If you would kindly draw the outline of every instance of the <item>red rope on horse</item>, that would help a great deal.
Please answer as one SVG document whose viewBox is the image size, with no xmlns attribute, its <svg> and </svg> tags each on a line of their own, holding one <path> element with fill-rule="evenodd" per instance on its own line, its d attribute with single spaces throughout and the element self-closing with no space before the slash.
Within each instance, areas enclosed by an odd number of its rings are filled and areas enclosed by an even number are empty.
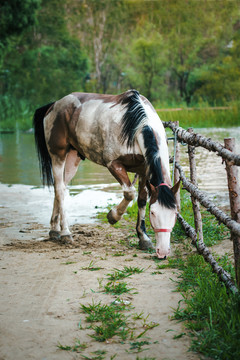
<svg viewBox="0 0 240 360">
<path fill-rule="evenodd" d="M 162 232 L 170 232 L 173 230 L 171 229 L 166 229 L 163 228 L 159 229 L 153 229 L 155 233 Z"/>
<path fill-rule="evenodd" d="M 162 186 L 166 186 L 170 188 L 170 186 L 166 183 L 162 183 L 157 186 L 156 187 L 156 188 Z"/>
</svg>

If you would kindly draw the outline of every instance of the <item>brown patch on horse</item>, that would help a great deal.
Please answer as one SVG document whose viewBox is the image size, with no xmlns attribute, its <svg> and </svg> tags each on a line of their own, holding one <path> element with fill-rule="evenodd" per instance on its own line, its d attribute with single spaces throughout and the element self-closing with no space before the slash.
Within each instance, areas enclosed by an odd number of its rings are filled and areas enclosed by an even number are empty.
<svg viewBox="0 0 240 360">
<path fill-rule="evenodd" d="M 126 170 L 122 163 L 118 160 L 114 160 L 108 168 L 108 169 L 118 182 L 122 185 L 124 184 L 130 187 L 131 185 L 131 183 Z"/>
<path fill-rule="evenodd" d="M 100 100 L 105 103 L 114 103 L 114 107 L 116 103 L 119 103 L 118 99 L 120 95 L 111 95 L 105 94 L 89 93 L 85 93 L 75 92 L 71 94 L 75 96 L 76 96 L 82 105 L 83 104 L 92 100 Z"/>
<path fill-rule="evenodd" d="M 69 184 L 68 183 L 73 177 L 75 175 L 78 168 L 79 164 L 81 160 L 78 153 L 75 149 L 70 149 L 70 150 L 67 155 L 65 164 L 64 175 L 64 180 L 65 184 Z"/>
<path fill-rule="evenodd" d="M 127 171 L 139 174 L 140 175 L 141 175 L 145 174 L 146 171 L 145 162 L 143 155 L 137 154 L 128 154 L 121 156 L 116 160 L 123 164 Z"/>
<path fill-rule="evenodd" d="M 150 182 L 149 185 L 150 191 L 151 197 L 150 195 L 150 200 L 149 204 L 150 206 L 158 200 L 158 189 L 154 187 Z"/>
<path fill-rule="evenodd" d="M 113 107 L 119 104 L 124 104 L 128 103 L 128 101 L 129 97 L 133 95 L 133 91 L 131 90 L 130 90 L 118 95 L 103 94 L 91 93 L 85 93 L 75 92 L 71 94 L 75 96 L 76 96 L 82 104 L 91 100 L 100 100 L 104 103 L 112 103 L 114 104 L 110 107 Z"/>
<path fill-rule="evenodd" d="M 64 160 L 67 152 L 68 143 L 67 140 L 67 132 L 68 134 L 66 123 L 66 119 L 65 112 L 62 113 L 58 112 L 52 127 L 51 132 L 50 138 L 48 143 L 50 150 L 51 153 L 58 156 L 62 160 Z"/>
<path fill-rule="evenodd" d="M 148 193 L 146 185 L 146 179 L 145 179 L 141 181 L 139 180 L 138 197 L 137 203 L 138 201 L 138 207 L 141 208 L 146 206 L 147 199 L 148 197 Z"/>
</svg>

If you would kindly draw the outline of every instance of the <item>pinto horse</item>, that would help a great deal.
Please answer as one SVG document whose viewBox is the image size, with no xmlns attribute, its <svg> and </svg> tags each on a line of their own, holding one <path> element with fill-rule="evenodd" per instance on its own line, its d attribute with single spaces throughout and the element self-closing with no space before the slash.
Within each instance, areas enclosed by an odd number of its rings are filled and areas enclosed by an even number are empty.
<svg viewBox="0 0 240 360">
<path fill-rule="evenodd" d="M 140 248 L 146 250 L 154 247 L 146 233 L 145 224 L 145 213 L 148 196 L 150 196 L 150 219 L 151 225 L 156 235 L 156 253 L 159 258 L 165 258 L 170 252 L 170 234 L 175 223 L 177 210 L 175 197 L 179 184 L 171 187 L 167 141 L 165 131 L 161 121 L 150 102 L 136 90 L 129 90 L 119 95 L 109 95 L 89 93 L 72 93 L 55 102 L 44 106 L 36 110 L 34 116 L 35 141 L 44 185 L 54 185 L 55 195 L 49 237 L 54 240 L 59 239 L 64 242 L 73 243 L 72 236 L 68 226 L 64 209 L 64 188 L 74 176 L 81 160 L 88 159 L 107 168 L 122 187 L 124 197 L 120 204 L 112 208 L 107 216 L 109 223 L 113 224 L 120 220 L 130 202 L 134 199 L 135 189 L 128 176 L 128 172 L 133 172 L 139 176 L 138 196 L 138 217 L 136 229 L 138 235 Z"/>
</svg>

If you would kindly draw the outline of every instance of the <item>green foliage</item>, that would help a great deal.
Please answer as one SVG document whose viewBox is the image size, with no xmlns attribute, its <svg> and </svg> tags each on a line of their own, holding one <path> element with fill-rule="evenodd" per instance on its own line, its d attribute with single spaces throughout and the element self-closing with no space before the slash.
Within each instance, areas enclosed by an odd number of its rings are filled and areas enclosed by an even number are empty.
<svg viewBox="0 0 240 360">
<path fill-rule="evenodd" d="M 219 280 L 216 274 L 213 273 L 210 265 L 204 261 L 203 257 L 195 253 L 189 252 L 190 248 L 190 244 L 186 244 L 188 251 L 175 250 L 174 257 L 169 257 L 167 262 L 161 263 L 157 262 L 156 266 L 158 270 L 167 268 L 178 269 L 182 271 L 178 274 L 177 288 L 181 293 L 183 297 L 174 313 L 174 319 L 181 321 L 185 321 L 185 325 L 190 332 L 192 341 L 191 350 L 199 352 L 208 357 L 220 360 L 236 359 L 240 357 L 239 343 L 240 331 L 240 300 L 239 295 L 234 295 L 228 292 L 226 288 Z M 204 240 L 207 245 L 210 246 L 224 239 L 226 235 L 226 228 L 218 224 L 215 219 L 207 211 L 203 211 L 203 224 Z M 181 192 L 181 215 L 193 226 L 193 219 L 191 202 L 189 195 L 185 192 Z M 217 258 L 218 263 L 234 278 L 235 274 L 231 261 L 227 255 Z M 186 239 L 186 235 L 177 221 L 173 231 L 172 239 L 175 243 Z M 128 210 L 126 218 L 129 222 L 132 220 L 136 223 L 137 211 L 137 205 L 133 204 Z M 134 342 L 133 346 L 137 351 L 141 349 L 141 342 Z M 143 313 L 132 315 L 135 320 L 143 318 Z M 183 332 L 173 337 L 176 339 L 186 335 L 187 333 Z M 138 339 L 145 333 L 139 333 Z"/>
<path fill-rule="evenodd" d="M 127 317 L 121 312 L 126 307 L 120 307 L 114 304 L 108 305 L 101 305 L 101 301 L 97 304 L 93 303 L 92 305 L 86 306 L 81 304 L 82 311 L 88 315 L 86 321 L 93 323 L 97 322 L 101 325 L 92 325 L 91 327 L 95 332 L 91 337 L 98 341 L 102 342 L 115 336 L 119 336 L 123 340 L 125 340 L 128 334 L 127 323 Z"/>
<path fill-rule="evenodd" d="M 224 239 L 229 232 L 227 228 L 223 224 L 219 224 L 215 217 L 205 210 L 202 211 L 203 235 L 204 241 L 207 246 L 211 246 L 218 243 Z M 181 191 L 181 213 L 185 220 L 194 228 L 194 218 L 193 214 L 192 205 L 189 193 L 185 192 L 186 191 Z M 186 237 L 185 233 L 178 221 L 175 226 L 172 233 L 172 240 L 178 242 L 182 240 Z"/>
<path fill-rule="evenodd" d="M 116 269 L 115 268 L 113 273 L 111 273 L 107 274 L 109 280 L 114 281 L 120 280 L 127 277 L 131 276 L 132 274 L 141 273 L 144 271 L 144 268 L 134 267 L 128 266 L 124 266 L 124 267 L 122 270 Z"/>
<path fill-rule="evenodd" d="M 30 113 L 39 106 L 59 98 L 73 91 L 82 91 L 112 93 L 118 93 L 129 88 L 137 88 L 159 108 L 175 105 L 185 107 L 184 111 L 160 113 L 162 120 L 179 120 L 181 126 L 239 126 L 239 113 L 240 75 L 240 34 L 238 1 L 229 1 L 223 6 L 219 1 L 207 1 L 203 3 L 191 0 L 186 3 L 180 0 L 172 1 L 114 0 L 79 0 L 28 0 L 22 1 L 10 0 L 0 4 L 0 97 L 7 101 L 0 125 L 2 129 L 30 128 Z M 204 110 L 211 105 L 230 105 L 230 110 L 218 111 Z M 185 104 L 202 108 L 195 111 L 188 111 Z M 12 114 L 18 117 L 14 122 Z"/>
<path fill-rule="evenodd" d="M 91 261 L 89 265 L 87 267 L 83 267 L 80 269 L 84 270 L 93 271 L 97 271 L 101 269 L 102 269 L 102 267 L 96 266 L 95 265 L 94 261 Z"/>
<path fill-rule="evenodd" d="M 105 293 L 110 294 L 117 295 L 121 295 L 121 294 L 130 292 L 132 289 L 127 287 L 127 283 L 123 282 L 111 281 L 104 286 Z"/>
<path fill-rule="evenodd" d="M 2 65 L 2 67 L 0 62 L 0 92 L 9 98 L 13 98 L 16 103 L 23 100 L 32 108 L 35 109 L 40 105 L 56 100 L 70 92 L 74 91 L 83 90 L 89 67 L 88 59 L 84 52 L 78 39 L 71 36 L 68 31 L 65 16 L 64 1 L 49 0 L 51 1 L 43 1 L 42 8 L 38 13 L 37 19 L 38 21 L 34 28 L 24 32 L 17 38 L 12 39 Z M 32 1 L 23 1 L 24 5 Z"/>
<path fill-rule="evenodd" d="M 183 292 L 185 306 L 181 307 L 181 302 L 175 312 L 174 319 L 187 321 L 186 325 L 193 334 L 191 350 L 200 352 L 209 357 L 216 359 L 232 359 L 239 358 L 240 354 L 239 346 L 240 326 L 240 300 L 239 295 L 235 295 L 228 293 L 225 287 L 219 281 L 216 274 L 213 274 L 210 265 L 205 263 L 202 257 L 195 255 L 190 255 L 185 260 L 181 267 L 182 271 L 178 285 L 179 291 Z M 231 271 L 233 274 L 233 269 L 229 260 L 225 256 L 219 263 L 226 268 L 232 267 Z"/>
<path fill-rule="evenodd" d="M 36 23 L 36 11 L 39 9 L 41 1 L 39 0 L 26 0 L 22 1 L 16 0 L 9 0 L 7 1 L 2 1 L 0 5 L 0 45 L 2 40 L 4 44 L 8 38 L 13 35 L 18 35 L 31 26 Z"/>
<path fill-rule="evenodd" d="M 32 122 L 33 112 L 28 102 L 24 99 L 19 99 L 17 100 L 10 96 L 6 95 L 4 96 L 0 96 L 0 106 L 1 110 L 0 119 L 0 131 L 14 131 L 19 129 L 22 130 L 29 130 L 32 126 Z"/>
<path fill-rule="evenodd" d="M 81 344 L 80 340 L 76 339 L 75 342 L 76 343 L 72 346 L 67 345 L 63 345 L 60 343 L 58 344 L 58 348 L 62 350 L 70 351 L 75 352 L 80 352 L 86 349 L 87 347 L 87 345 L 85 343 Z"/>
<path fill-rule="evenodd" d="M 160 104 L 156 104 L 156 108 L 159 109 L 158 114 L 162 121 L 179 121 L 179 125 L 184 128 L 193 127 L 193 128 L 210 127 L 223 127 L 240 126 L 240 121 L 239 117 L 240 103 L 238 102 L 234 102 L 225 104 L 229 108 L 216 110 L 210 108 L 210 104 L 202 102 L 194 105 L 196 106 L 193 110 L 181 105 L 180 106 L 175 104 L 174 108 L 180 108 L 183 110 L 177 111 L 161 111 L 161 108 L 165 108 L 166 106 Z"/>
<path fill-rule="evenodd" d="M 8 86 L 8 92 L 12 92 L 13 96 L 18 99 L 25 98 L 29 103 L 36 104 L 42 104 L 54 101 L 70 92 L 83 88 L 83 86 L 88 66 L 86 57 L 82 52 L 78 43 L 70 39 L 65 43 L 57 47 L 53 45 L 42 46 L 36 49 L 32 49 L 22 54 L 17 63 L 15 61 L 17 54 L 14 50 L 9 55 L 7 65 L 10 71 Z M 17 82 L 21 78 L 21 87 Z"/>
</svg>

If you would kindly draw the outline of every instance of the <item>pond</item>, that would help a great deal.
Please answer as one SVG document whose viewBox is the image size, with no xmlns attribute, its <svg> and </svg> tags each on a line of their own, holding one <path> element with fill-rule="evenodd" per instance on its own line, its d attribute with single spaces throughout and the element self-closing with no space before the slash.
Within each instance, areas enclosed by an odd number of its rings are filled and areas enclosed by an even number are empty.
<svg viewBox="0 0 240 360">
<path fill-rule="evenodd" d="M 35 149 L 33 133 L 18 133 L 0 134 L 0 183 L 7 184 L 20 184 L 33 186 L 37 187 L 41 186 L 38 161 Z M 202 148 L 196 148 L 196 156 L 199 187 L 213 196 L 217 193 L 217 200 L 221 202 L 228 202 L 226 173 L 224 164 L 222 164 L 222 159 L 215 154 Z M 121 189 L 107 169 L 86 160 L 81 162 L 77 173 L 69 187 L 71 196 L 77 194 L 83 191 L 88 190 L 113 194 L 120 196 Z M 236 141 L 236 152 L 240 154 L 240 128 L 230 128 L 226 129 L 220 128 L 209 128 L 207 129 L 195 129 L 195 131 L 207 137 L 209 137 L 222 143 L 225 137 L 235 137 Z M 187 148 L 181 145 L 181 163 L 188 175 L 188 157 L 186 153 Z M 173 149 L 173 142 L 169 141 L 169 150 L 171 155 Z M 168 135 L 172 136 L 170 131 Z"/>
</svg>

